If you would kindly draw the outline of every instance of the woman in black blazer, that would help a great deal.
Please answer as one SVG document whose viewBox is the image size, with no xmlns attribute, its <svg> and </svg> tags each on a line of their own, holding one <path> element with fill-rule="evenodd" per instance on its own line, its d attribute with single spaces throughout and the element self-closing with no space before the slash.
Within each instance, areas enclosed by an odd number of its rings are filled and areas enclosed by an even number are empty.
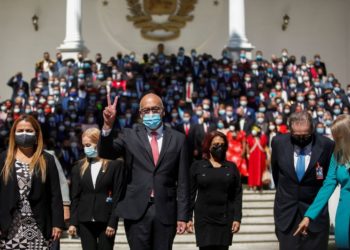
<svg viewBox="0 0 350 250">
<path fill-rule="evenodd" d="M 51 155 L 43 151 L 43 138 L 39 123 L 32 116 L 24 115 L 15 120 L 10 132 L 8 150 L 0 155 L 0 238 L 0 249 L 50 249 L 52 240 L 56 240 L 60 238 L 61 232 L 61 228 L 64 228 L 63 206 L 58 174 L 54 159 Z"/>
<path fill-rule="evenodd" d="M 90 128 L 85 131 L 82 136 L 82 142 L 86 157 L 77 163 L 72 170 L 72 188 L 71 217 L 69 231 L 70 235 L 76 235 L 77 229 L 81 238 L 82 246 L 83 250 L 104 250 L 113 249 L 116 230 L 117 229 L 118 219 L 113 211 L 121 194 L 123 177 L 123 162 L 119 160 L 113 161 L 108 161 L 98 157 L 97 149 L 97 145 L 100 135 L 100 131 L 96 128 Z"/>
<path fill-rule="evenodd" d="M 233 234 L 239 231 L 242 214 L 242 189 L 239 171 L 234 163 L 226 161 L 225 157 L 228 143 L 226 137 L 222 132 L 214 131 L 207 134 L 203 143 L 203 156 L 204 160 L 194 162 L 191 167 L 191 188 L 192 212 L 194 209 L 195 228 L 196 242 L 200 249 L 205 250 L 227 250 L 232 243 Z M 187 226 L 189 232 L 193 232 L 193 225 L 191 220 Z"/>
</svg>

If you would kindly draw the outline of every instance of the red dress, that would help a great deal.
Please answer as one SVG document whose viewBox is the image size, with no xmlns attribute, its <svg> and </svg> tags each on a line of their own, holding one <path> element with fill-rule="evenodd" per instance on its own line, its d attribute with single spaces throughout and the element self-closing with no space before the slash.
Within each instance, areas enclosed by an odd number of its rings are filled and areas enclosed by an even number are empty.
<svg viewBox="0 0 350 250">
<path fill-rule="evenodd" d="M 243 143 L 244 143 L 246 139 L 246 135 L 244 131 L 237 132 L 237 136 L 234 136 L 232 132 L 230 131 L 225 135 L 227 136 L 228 144 L 228 149 L 226 154 L 226 158 L 227 160 L 235 163 L 242 176 L 248 176 L 247 165 L 246 158 L 242 157 L 243 149 Z"/>
<path fill-rule="evenodd" d="M 254 187 L 254 186 L 258 187 L 262 186 L 262 175 L 266 167 L 266 155 L 265 148 L 267 144 L 267 139 L 266 135 L 262 134 L 260 138 L 254 137 L 250 134 L 247 138 L 247 142 L 249 150 L 248 169 L 249 176 L 248 177 L 248 186 L 250 187 Z"/>
</svg>

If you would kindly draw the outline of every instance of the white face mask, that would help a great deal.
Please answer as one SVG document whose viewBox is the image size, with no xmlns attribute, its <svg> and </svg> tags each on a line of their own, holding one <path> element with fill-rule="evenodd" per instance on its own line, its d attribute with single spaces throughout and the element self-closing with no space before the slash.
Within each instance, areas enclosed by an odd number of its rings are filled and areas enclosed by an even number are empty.
<svg viewBox="0 0 350 250">
<path fill-rule="evenodd" d="M 252 134 L 253 136 L 257 136 L 258 132 L 256 130 L 252 130 Z"/>
<path fill-rule="evenodd" d="M 260 117 L 258 119 L 257 117 L 257 122 L 261 124 L 262 123 L 264 122 L 264 118 Z"/>
<path fill-rule="evenodd" d="M 283 124 L 281 123 L 284 122 L 280 119 L 276 119 L 275 121 L 277 125 Z"/>
</svg>

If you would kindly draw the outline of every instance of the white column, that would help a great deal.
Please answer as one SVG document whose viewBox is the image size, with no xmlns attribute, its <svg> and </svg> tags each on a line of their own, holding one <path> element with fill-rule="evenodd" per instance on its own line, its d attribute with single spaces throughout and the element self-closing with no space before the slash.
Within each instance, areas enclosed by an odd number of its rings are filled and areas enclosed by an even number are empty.
<svg viewBox="0 0 350 250">
<path fill-rule="evenodd" d="M 244 49 L 248 51 L 252 50 L 254 47 L 248 41 L 245 31 L 245 0 L 230 0 L 228 1 L 229 7 L 229 40 L 228 47 L 230 50 L 234 50 L 236 51 L 242 49 Z"/>
<path fill-rule="evenodd" d="M 81 0 L 66 0 L 66 34 L 65 38 L 63 42 L 58 49 L 62 54 L 63 58 L 76 58 L 76 55 L 80 52 L 86 52 L 86 48 L 85 48 L 81 33 L 81 23 L 82 17 L 81 4 Z"/>
</svg>

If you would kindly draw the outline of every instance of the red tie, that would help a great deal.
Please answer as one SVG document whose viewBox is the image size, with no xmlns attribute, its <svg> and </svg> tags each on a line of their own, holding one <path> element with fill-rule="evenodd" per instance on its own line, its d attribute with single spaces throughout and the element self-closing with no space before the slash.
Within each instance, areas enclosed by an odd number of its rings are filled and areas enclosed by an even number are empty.
<svg viewBox="0 0 350 250">
<path fill-rule="evenodd" d="M 192 84 L 188 83 L 187 92 L 187 98 L 190 99 L 191 97 L 191 85 Z"/>
<path fill-rule="evenodd" d="M 189 125 L 185 124 L 185 132 L 186 136 L 188 136 L 189 130 Z"/>
<path fill-rule="evenodd" d="M 157 140 L 157 132 L 151 132 L 151 146 L 154 163 L 155 167 L 156 166 L 158 161 L 159 155 L 158 145 Z"/>
</svg>

